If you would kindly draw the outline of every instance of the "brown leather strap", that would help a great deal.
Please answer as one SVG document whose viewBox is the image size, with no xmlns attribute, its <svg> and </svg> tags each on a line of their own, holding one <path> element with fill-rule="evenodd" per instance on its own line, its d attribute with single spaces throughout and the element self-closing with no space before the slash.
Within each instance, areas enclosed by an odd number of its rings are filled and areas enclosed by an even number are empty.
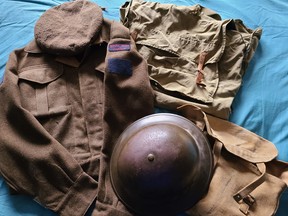
<svg viewBox="0 0 288 216">
<path fill-rule="evenodd" d="M 196 80 L 196 83 L 201 86 L 206 86 L 203 82 L 204 77 L 204 73 L 203 68 L 204 68 L 205 60 L 207 53 L 208 52 L 201 52 L 199 57 L 198 68 L 197 67 L 198 72 Z"/>
</svg>

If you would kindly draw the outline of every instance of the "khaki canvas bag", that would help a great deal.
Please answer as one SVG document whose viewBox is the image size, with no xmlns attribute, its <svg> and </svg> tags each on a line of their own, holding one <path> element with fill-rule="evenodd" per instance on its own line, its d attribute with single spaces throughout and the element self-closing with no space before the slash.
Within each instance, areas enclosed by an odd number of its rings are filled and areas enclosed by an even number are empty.
<svg viewBox="0 0 288 216">
<path fill-rule="evenodd" d="M 287 187 L 288 181 L 288 164 L 280 161 L 276 159 L 278 153 L 276 147 L 269 141 L 243 128 L 225 120 L 205 114 L 197 107 L 190 105 L 185 105 L 178 108 L 181 114 L 192 121 L 214 141 L 212 147 L 215 163 L 214 172 L 208 192 L 205 197 L 198 202 L 193 208 L 187 211 L 187 214 L 194 216 L 198 215 L 209 216 L 221 216 L 225 215 L 234 216 L 241 216 L 245 215 L 254 216 L 264 216 L 275 215 L 281 194 Z"/>
</svg>

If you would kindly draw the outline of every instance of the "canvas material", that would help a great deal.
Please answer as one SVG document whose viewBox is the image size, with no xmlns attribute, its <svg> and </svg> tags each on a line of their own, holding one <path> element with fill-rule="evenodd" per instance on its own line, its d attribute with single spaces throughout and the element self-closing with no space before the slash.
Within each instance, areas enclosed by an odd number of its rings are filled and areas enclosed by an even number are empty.
<svg viewBox="0 0 288 216">
<path fill-rule="evenodd" d="M 205 196 L 190 209 L 185 212 L 185 215 L 198 216 L 232 215 L 239 216 L 250 215 L 255 216 L 270 215 L 274 215 L 277 210 L 280 196 L 287 187 L 288 183 L 288 164 L 276 159 L 278 153 L 273 143 L 245 129 L 226 120 L 208 115 L 198 107 L 191 105 L 184 105 L 177 108 L 176 112 L 194 123 L 206 134 L 210 143 L 214 158 L 214 169 L 209 188 Z M 109 211 L 105 205 L 98 206 L 98 210 L 94 212 L 93 216 L 103 215 L 117 215 L 121 216 L 138 215 L 127 210 L 121 201 L 111 200 L 115 207 L 114 211 Z M 169 211 L 162 214 L 169 215 Z M 109 192 L 113 195 L 113 190 Z M 150 215 L 154 215 L 152 211 Z"/>
<path fill-rule="evenodd" d="M 147 61 L 149 66 L 149 73 L 156 96 L 156 105 L 163 108 L 174 109 L 183 104 L 190 104 L 199 106 L 205 112 L 224 119 L 228 118 L 233 99 L 241 84 L 243 75 L 257 47 L 262 32 L 261 28 L 254 29 L 250 29 L 245 26 L 241 20 L 222 20 L 220 15 L 211 10 L 200 5 L 188 6 L 179 6 L 171 4 L 163 4 L 155 2 L 147 2 L 139 0 L 133 0 L 123 5 L 120 10 L 122 23 L 127 26 L 134 37 L 139 51 Z"/>
<path fill-rule="evenodd" d="M 251 215 L 257 216 L 266 215 L 274 215 L 278 207 L 279 199 L 283 191 L 287 188 L 288 182 L 288 163 L 276 160 L 277 150 L 273 143 L 243 128 L 228 121 L 210 115 L 206 115 L 200 108 L 190 105 L 185 105 L 178 108 L 179 113 L 193 122 L 201 129 L 212 137 L 213 142 L 211 142 L 215 161 L 214 173 L 206 196 L 202 199 L 192 208 L 186 213 L 191 216 L 206 215 L 238 215 L 236 216 Z"/>
</svg>

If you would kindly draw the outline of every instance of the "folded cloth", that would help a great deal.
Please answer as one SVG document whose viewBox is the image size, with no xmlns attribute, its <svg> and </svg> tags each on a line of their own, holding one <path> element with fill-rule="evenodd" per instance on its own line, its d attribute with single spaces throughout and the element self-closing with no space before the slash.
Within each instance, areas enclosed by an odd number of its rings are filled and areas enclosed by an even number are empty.
<svg viewBox="0 0 288 216">
<path fill-rule="evenodd" d="M 246 27 L 241 20 L 231 19 L 222 20 L 220 15 L 211 10 L 200 5 L 188 6 L 179 6 L 172 4 L 163 4 L 155 2 L 148 2 L 135 0 L 123 5 L 120 10 L 121 14 L 121 21 L 128 27 L 136 42 L 138 50 L 148 62 L 150 79 L 151 79 L 156 95 L 156 105 L 163 108 L 174 109 L 183 104 L 192 104 L 200 107 L 207 113 L 225 119 L 229 117 L 232 102 L 241 84 L 243 75 L 257 47 L 262 32 L 261 27 L 253 30 Z"/>
</svg>

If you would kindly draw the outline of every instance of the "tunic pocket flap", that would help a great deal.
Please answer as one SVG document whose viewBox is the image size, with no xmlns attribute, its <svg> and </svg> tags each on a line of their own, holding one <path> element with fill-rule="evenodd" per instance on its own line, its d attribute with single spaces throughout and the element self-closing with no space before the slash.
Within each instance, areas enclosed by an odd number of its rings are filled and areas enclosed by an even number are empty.
<svg viewBox="0 0 288 216">
<path fill-rule="evenodd" d="M 30 66 L 23 69 L 19 74 L 19 79 L 25 80 L 36 83 L 42 84 L 46 84 L 51 82 L 55 80 L 63 74 L 63 66 L 59 64 L 60 65 L 53 65 L 55 66 L 47 65 L 42 65 Z"/>
</svg>

